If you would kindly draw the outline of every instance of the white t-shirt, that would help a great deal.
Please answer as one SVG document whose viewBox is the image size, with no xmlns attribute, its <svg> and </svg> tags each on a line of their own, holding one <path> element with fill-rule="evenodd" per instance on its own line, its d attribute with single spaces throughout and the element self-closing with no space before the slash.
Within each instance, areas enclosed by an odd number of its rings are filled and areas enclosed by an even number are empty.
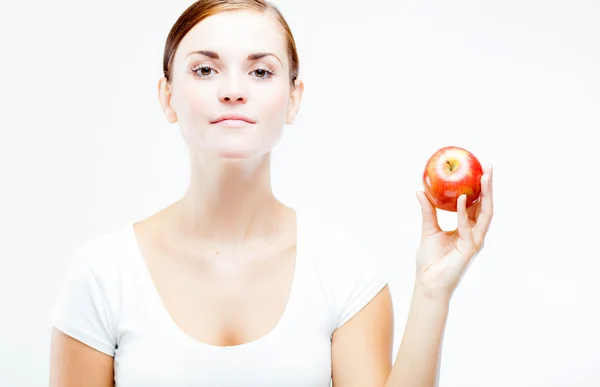
<svg viewBox="0 0 600 387">
<path fill-rule="evenodd" d="M 182 331 L 170 317 L 160 299 L 138 246 L 132 223 L 93 239 L 78 248 L 50 316 L 52 325 L 65 333 L 98 350 L 114 357 L 115 385 L 119 387 L 283 387 L 328 387 L 331 383 L 331 341 L 333 332 L 363 308 L 387 283 L 382 271 L 361 245 L 329 227 L 297 214 L 297 250 L 296 265 L 290 296 L 282 317 L 274 329 L 261 338 L 251 342 L 231 347 L 211 345 L 197 341 Z"/>
</svg>

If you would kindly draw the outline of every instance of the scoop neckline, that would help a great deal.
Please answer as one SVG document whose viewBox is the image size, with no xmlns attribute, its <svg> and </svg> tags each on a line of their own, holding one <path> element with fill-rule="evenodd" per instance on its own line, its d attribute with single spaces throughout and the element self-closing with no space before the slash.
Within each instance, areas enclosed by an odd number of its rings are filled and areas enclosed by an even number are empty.
<svg viewBox="0 0 600 387">
<path fill-rule="evenodd" d="M 130 239 L 130 247 L 135 261 L 142 274 L 140 278 L 143 286 L 151 292 L 147 295 L 157 316 L 168 328 L 171 333 L 184 344 L 191 347 L 210 351 L 214 353 L 219 352 L 226 352 L 247 350 L 276 340 L 278 335 L 286 328 L 295 308 L 298 295 L 299 279 L 302 272 L 302 251 L 301 247 L 302 235 L 302 229 L 300 217 L 297 210 L 293 209 L 295 215 L 296 231 L 296 247 L 293 276 L 288 296 L 284 310 L 276 324 L 265 334 L 253 340 L 236 345 L 220 345 L 212 344 L 196 339 L 184 331 L 175 321 L 167 309 L 158 291 L 140 247 L 135 228 L 136 220 L 129 221 L 126 226 L 126 230 Z"/>
</svg>

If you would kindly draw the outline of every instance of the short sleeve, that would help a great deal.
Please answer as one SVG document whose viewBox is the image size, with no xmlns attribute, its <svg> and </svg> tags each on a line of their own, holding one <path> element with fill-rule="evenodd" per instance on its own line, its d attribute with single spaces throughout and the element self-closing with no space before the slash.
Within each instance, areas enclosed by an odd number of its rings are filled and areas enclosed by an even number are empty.
<svg viewBox="0 0 600 387">
<path fill-rule="evenodd" d="M 115 355 L 116 341 L 114 337 L 110 315 L 105 296 L 98 280 L 84 256 L 77 254 L 71 264 L 59 290 L 57 299 L 50 312 L 50 322 L 54 327 L 68 335 L 95 349 L 111 356 Z"/>
<path fill-rule="evenodd" d="M 378 262 L 363 246 L 356 244 L 350 244 L 351 249 L 344 249 L 345 253 L 336 260 L 338 266 L 336 269 L 337 273 L 335 282 L 331 284 L 336 302 L 336 311 L 337 317 L 336 328 L 341 327 L 367 305 L 385 286 L 388 282 Z"/>
</svg>

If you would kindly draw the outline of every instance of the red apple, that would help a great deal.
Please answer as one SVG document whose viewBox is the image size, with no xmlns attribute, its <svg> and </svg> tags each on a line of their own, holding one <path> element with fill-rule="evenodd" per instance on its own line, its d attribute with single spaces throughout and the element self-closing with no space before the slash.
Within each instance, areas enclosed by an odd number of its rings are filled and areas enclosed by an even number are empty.
<svg viewBox="0 0 600 387">
<path fill-rule="evenodd" d="M 440 149 L 433 154 L 427 162 L 423 174 L 423 180 L 424 192 L 435 207 L 439 209 L 453 212 L 457 212 L 457 201 L 459 196 L 463 194 L 467 194 L 467 208 L 473 204 L 479 197 L 481 190 L 481 178 L 483 174 L 482 166 L 476 157 L 470 152 L 462 148 L 454 146 L 448 146 Z"/>
</svg>

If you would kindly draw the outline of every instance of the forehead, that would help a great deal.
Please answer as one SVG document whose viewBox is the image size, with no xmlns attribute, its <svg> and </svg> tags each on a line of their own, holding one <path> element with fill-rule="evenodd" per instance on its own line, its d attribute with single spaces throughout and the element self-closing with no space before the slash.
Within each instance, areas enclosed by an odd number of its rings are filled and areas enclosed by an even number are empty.
<svg viewBox="0 0 600 387">
<path fill-rule="evenodd" d="M 194 26 L 182 40 L 179 47 L 177 56 L 184 57 L 191 51 L 200 50 L 208 50 L 215 51 L 223 57 L 246 56 L 250 53 L 259 52 L 271 52 L 280 57 L 282 61 L 287 60 L 287 46 L 284 34 L 275 18 L 270 15 L 246 10 L 234 10 L 220 13 L 209 17 Z"/>
</svg>

